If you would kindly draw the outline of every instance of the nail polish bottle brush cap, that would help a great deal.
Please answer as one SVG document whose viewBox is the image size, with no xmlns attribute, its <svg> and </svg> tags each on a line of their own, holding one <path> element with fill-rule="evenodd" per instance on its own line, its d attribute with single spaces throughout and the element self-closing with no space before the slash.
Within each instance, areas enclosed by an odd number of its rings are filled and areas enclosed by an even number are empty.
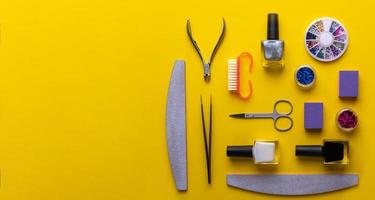
<svg viewBox="0 0 375 200">
<path fill-rule="evenodd" d="M 279 31 L 278 18 L 278 14 L 274 13 L 270 13 L 269 15 L 268 13 L 268 23 L 267 36 L 267 40 L 279 40 Z"/>
<path fill-rule="evenodd" d="M 230 157 L 253 157 L 253 147 L 252 145 L 249 145 L 245 146 L 228 146 L 227 149 L 227 156 Z"/>
<path fill-rule="evenodd" d="M 297 145 L 296 148 L 296 155 L 299 156 L 304 156 L 319 157 L 323 156 L 323 150 L 321 145 Z"/>
</svg>

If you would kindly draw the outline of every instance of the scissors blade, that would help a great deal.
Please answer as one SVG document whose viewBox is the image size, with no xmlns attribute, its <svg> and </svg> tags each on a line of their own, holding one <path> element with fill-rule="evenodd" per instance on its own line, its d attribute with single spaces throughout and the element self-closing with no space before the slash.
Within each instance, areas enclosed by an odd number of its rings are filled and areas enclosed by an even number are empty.
<svg viewBox="0 0 375 200">
<path fill-rule="evenodd" d="M 229 115 L 230 117 L 235 118 L 246 119 L 246 117 L 245 113 L 242 113 L 238 114 L 233 114 Z"/>
</svg>

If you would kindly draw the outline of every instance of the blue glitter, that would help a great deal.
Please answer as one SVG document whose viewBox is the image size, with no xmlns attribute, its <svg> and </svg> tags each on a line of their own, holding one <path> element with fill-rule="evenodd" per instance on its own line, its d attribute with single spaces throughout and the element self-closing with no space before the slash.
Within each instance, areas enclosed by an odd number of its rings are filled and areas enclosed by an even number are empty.
<svg viewBox="0 0 375 200">
<path fill-rule="evenodd" d="M 302 68 L 298 69 L 296 76 L 297 81 L 301 84 L 307 86 L 313 82 L 315 78 L 315 76 L 314 72 L 311 68 L 307 67 L 300 67 Z"/>
</svg>

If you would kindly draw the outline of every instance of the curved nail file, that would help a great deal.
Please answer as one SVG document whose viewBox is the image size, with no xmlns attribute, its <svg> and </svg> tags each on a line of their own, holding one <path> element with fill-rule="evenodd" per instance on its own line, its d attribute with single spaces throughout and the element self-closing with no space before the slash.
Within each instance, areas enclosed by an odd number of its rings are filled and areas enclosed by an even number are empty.
<svg viewBox="0 0 375 200">
<path fill-rule="evenodd" d="M 227 175 L 227 185 L 245 190 L 267 194 L 278 195 L 309 195 L 330 192 L 347 188 L 352 187 L 358 184 L 358 179 L 359 179 L 357 174 L 300 174 L 296 175 Z"/>
<path fill-rule="evenodd" d="M 182 60 L 177 60 L 174 65 L 174 66 L 170 82 L 167 100 L 166 121 L 167 140 L 169 160 L 172 169 L 173 175 L 177 190 L 182 191 L 187 191 L 187 167 L 186 144 L 186 104 L 185 95 L 186 97 L 185 88 L 185 62 Z"/>
</svg>

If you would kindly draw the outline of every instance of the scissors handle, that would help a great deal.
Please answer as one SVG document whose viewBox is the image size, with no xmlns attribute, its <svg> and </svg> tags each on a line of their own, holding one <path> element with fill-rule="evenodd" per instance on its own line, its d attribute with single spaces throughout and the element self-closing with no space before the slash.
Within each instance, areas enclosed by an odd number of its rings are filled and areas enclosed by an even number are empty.
<svg viewBox="0 0 375 200">
<path fill-rule="evenodd" d="M 276 130 L 281 132 L 288 131 L 293 127 L 293 122 L 292 118 L 288 115 L 280 115 L 274 119 L 274 127 Z M 283 121 L 287 120 L 286 125 L 281 125 L 284 124 L 279 121 L 281 120 L 285 120 Z"/>
<path fill-rule="evenodd" d="M 287 100 L 279 100 L 275 102 L 274 107 L 274 128 L 278 131 L 286 131 L 290 130 L 293 126 L 293 121 L 291 117 L 289 116 L 292 112 L 293 110 L 293 106 L 291 102 Z M 280 108 L 282 104 L 286 104 L 289 108 L 289 110 L 285 112 L 282 112 L 278 111 L 278 107 Z M 280 122 L 282 121 L 286 122 L 284 123 Z"/>
<path fill-rule="evenodd" d="M 279 115 L 278 118 L 279 116 L 284 115 L 289 115 L 291 114 L 293 110 L 293 106 L 291 102 L 287 100 L 279 100 L 275 102 L 274 105 L 274 113 L 278 115 Z M 284 104 L 288 105 L 289 109 L 287 112 L 279 112 L 277 108 L 280 107 L 281 107 L 282 104 Z"/>
</svg>

